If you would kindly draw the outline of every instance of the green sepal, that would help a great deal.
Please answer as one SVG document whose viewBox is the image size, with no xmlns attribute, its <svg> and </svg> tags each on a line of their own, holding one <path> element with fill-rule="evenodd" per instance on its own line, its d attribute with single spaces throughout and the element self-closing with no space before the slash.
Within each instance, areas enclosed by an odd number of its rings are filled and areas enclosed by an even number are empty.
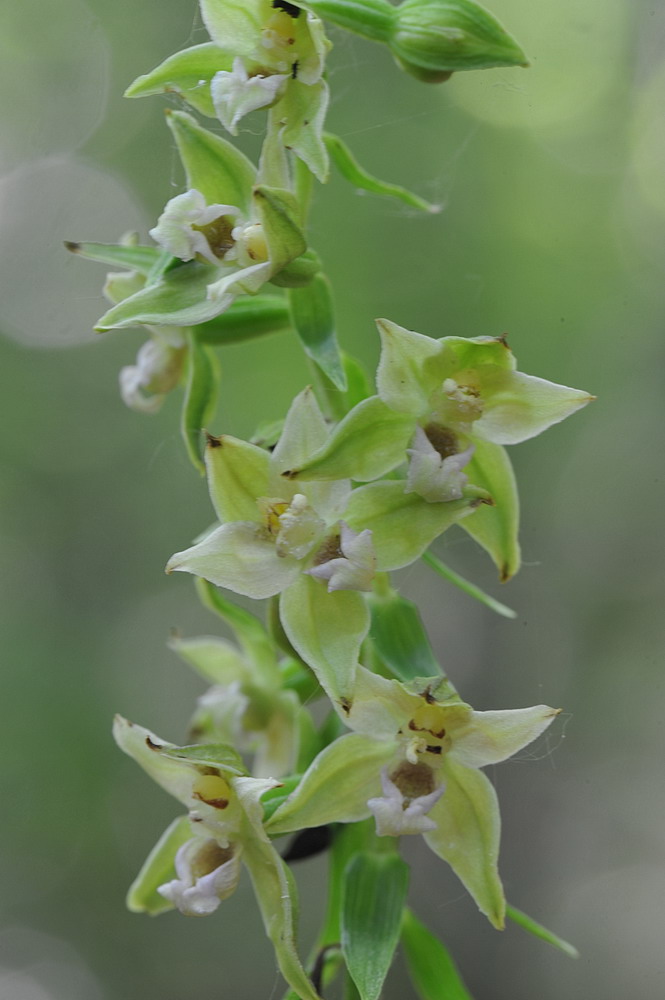
<svg viewBox="0 0 665 1000">
<path fill-rule="evenodd" d="M 323 688 L 331 699 L 338 701 L 351 695 L 360 648 L 368 632 L 370 621 L 368 607 L 361 593 L 351 590 L 339 590 L 329 593 L 323 583 L 304 573 L 300 573 L 295 582 L 282 592 L 280 599 L 280 616 L 286 635 L 300 657 L 310 666 Z"/>
<path fill-rule="evenodd" d="M 218 346 L 239 342 L 291 329 L 292 325 L 290 312 L 286 298 L 276 295 L 258 295 L 237 299 L 223 314 L 199 325 L 193 330 L 199 343 L 206 343 Z"/>
<path fill-rule="evenodd" d="M 422 556 L 423 561 L 440 576 L 503 617 L 513 619 L 517 616 L 516 612 L 483 591 L 475 585 L 463 578 L 430 552 L 425 552 Z"/>
<path fill-rule="evenodd" d="M 279 113 L 286 123 L 280 131 L 281 142 L 304 162 L 308 168 L 320 182 L 326 183 L 329 173 L 329 163 L 327 150 L 323 138 L 323 128 L 329 100 L 328 84 L 322 79 L 313 84 L 305 84 L 296 79 L 288 81 L 285 93 L 279 103 Z"/>
<path fill-rule="evenodd" d="M 299 208 L 294 195 L 288 191 L 263 185 L 257 185 L 252 193 L 255 208 L 261 219 L 269 252 L 271 271 L 273 276 L 289 263 L 304 253 L 307 248 L 307 242 L 298 224 Z"/>
<path fill-rule="evenodd" d="M 201 457 L 201 440 L 202 430 L 211 418 L 216 408 L 220 372 L 217 359 L 209 348 L 198 342 L 191 329 L 188 333 L 188 343 L 185 398 L 181 416 L 181 433 L 189 456 L 194 466 L 201 474 L 205 474 L 205 467 Z"/>
<path fill-rule="evenodd" d="M 519 570 L 521 558 L 518 538 L 519 524 L 519 497 L 512 464 L 503 446 L 474 438 L 475 451 L 464 471 L 471 482 L 488 490 L 494 501 L 494 507 L 485 506 L 477 510 L 460 525 L 488 552 L 498 569 L 501 581 L 506 582 Z"/>
<path fill-rule="evenodd" d="M 230 642 L 223 638 L 207 636 L 184 639 L 177 634 L 169 639 L 168 646 L 185 662 L 210 684 L 227 686 L 235 681 L 243 682 L 251 679 L 251 668 L 236 647 Z"/>
<path fill-rule="evenodd" d="M 350 733 L 341 737 L 327 747 L 315 758 L 297 787 L 266 824 L 266 830 L 272 836 L 334 822 L 355 822 L 369 816 L 368 799 L 380 793 L 380 773 L 382 766 L 386 765 L 396 750 L 398 744 L 387 740 L 374 740 L 366 736 Z"/>
<path fill-rule="evenodd" d="M 249 521 L 258 522 L 260 515 L 256 498 L 268 496 L 270 467 L 270 454 L 263 449 L 235 437 L 224 435 L 220 437 L 209 435 L 205 452 L 205 462 L 211 499 L 220 522 Z"/>
<path fill-rule="evenodd" d="M 261 621 L 248 611 L 227 599 L 216 586 L 201 578 L 195 578 L 195 584 L 199 598 L 204 606 L 217 615 L 231 628 L 238 642 L 247 655 L 262 671 L 268 680 L 273 677 L 275 654 L 273 644 Z"/>
<path fill-rule="evenodd" d="M 142 912 L 154 916 L 173 909 L 175 905 L 157 892 L 158 887 L 167 883 L 176 877 L 174 862 L 175 855 L 180 847 L 193 837 L 188 817 L 184 816 L 173 821 L 164 832 L 148 856 L 136 878 L 129 889 L 126 901 L 128 909 L 133 912 Z"/>
<path fill-rule="evenodd" d="M 321 270 L 321 260 L 314 250 L 309 249 L 288 264 L 270 280 L 273 285 L 284 288 L 299 288 L 309 285 Z"/>
<path fill-rule="evenodd" d="M 194 261 L 181 263 L 164 273 L 158 282 L 145 288 L 113 307 L 99 319 L 94 329 L 103 332 L 115 328 L 124 328 L 144 324 L 186 326 L 197 324 L 213 318 L 221 309 L 216 302 L 207 298 L 207 287 L 219 277 L 219 269 L 213 265 Z"/>
<path fill-rule="evenodd" d="M 443 773 L 445 784 L 445 794 L 428 813 L 437 825 L 435 830 L 423 834 L 429 846 L 439 857 L 448 862 L 474 899 L 479 908 L 497 929 L 503 929 L 505 916 L 505 899 L 498 871 L 498 858 L 500 834 L 500 816 L 496 793 L 491 783 L 484 773 L 476 768 L 464 766 L 449 754 L 444 758 Z"/>
<path fill-rule="evenodd" d="M 279 969 L 287 982 L 302 1000 L 321 1000 L 305 971 L 298 956 L 296 946 L 296 928 L 298 909 L 297 888 L 289 869 L 269 841 L 254 836 L 245 838 L 243 859 L 248 869 L 260 909 L 266 932 L 273 945 Z"/>
<path fill-rule="evenodd" d="M 229 142 L 199 125 L 192 116 L 184 112 L 168 112 L 167 122 L 174 136 L 187 178 L 187 187 L 201 192 L 208 204 L 222 203 L 237 207 L 248 217 L 250 209 L 250 196 L 256 180 L 256 169 L 249 159 Z"/>
<path fill-rule="evenodd" d="M 411 416 L 393 411 L 377 396 L 372 396 L 355 406 L 335 428 L 324 446 L 312 455 L 310 459 L 298 469 L 289 470 L 289 478 L 301 478 L 307 480 L 332 480 L 348 478 L 364 482 L 378 478 L 406 460 L 406 450 L 414 432 L 415 423 Z"/>
<path fill-rule="evenodd" d="M 405 955 L 410 978 L 421 1000 L 472 1000 L 448 951 L 443 944 L 409 909 L 405 908 L 402 921 L 401 942 Z"/>
<path fill-rule="evenodd" d="M 386 596 L 371 596 L 369 600 L 371 615 L 370 636 L 379 655 L 384 663 L 398 680 L 407 682 L 416 678 L 431 677 L 439 677 L 442 672 L 441 668 L 434 655 L 422 622 L 417 606 L 394 591 Z"/>
<path fill-rule="evenodd" d="M 479 503 L 488 502 L 486 493 L 473 487 L 465 487 L 463 499 L 437 503 L 428 503 L 416 494 L 404 492 L 404 481 L 382 481 L 368 484 L 353 491 L 345 513 L 345 520 L 354 531 L 372 530 L 372 541 L 377 557 L 377 571 L 389 571 L 408 565 L 420 556 L 438 536 L 477 507 Z"/>
<path fill-rule="evenodd" d="M 270 820 L 276 811 L 296 789 L 302 778 L 302 774 L 298 773 L 280 779 L 280 784 L 268 790 L 261 798 L 261 803 L 263 807 L 263 820 L 265 824 Z"/>
<path fill-rule="evenodd" d="M 217 768 L 237 776 L 246 776 L 248 772 L 239 754 L 231 745 L 222 743 L 213 744 L 189 745 L 180 747 L 170 746 L 160 746 L 160 756 L 194 765 Z"/>
<path fill-rule="evenodd" d="M 88 242 L 75 242 L 67 241 L 63 244 L 71 252 L 79 256 L 106 264 L 134 270 L 147 277 L 151 275 L 163 254 L 162 250 L 155 247 L 136 245 L 110 244 L 104 244 Z"/>
<path fill-rule="evenodd" d="M 336 336 L 332 295 L 328 279 L 322 274 L 318 274 L 306 287 L 290 289 L 288 296 L 294 328 L 307 355 L 318 365 L 321 370 L 340 391 L 345 391 L 346 387 L 345 375 Z"/>
<path fill-rule="evenodd" d="M 550 944 L 572 958 L 579 958 L 579 952 L 574 946 L 543 926 L 525 913 L 509 904 L 506 904 L 506 916 L 515 923 L 534 936 Z"/>
<path fill-rule="evenodd" d="M 215 111 L 210 92 L 210 84 L 213 77 L 220 70 L 232 70 L 233 55 L 213 43 L 204 43 L 178 52 L 169 57 L 149 73 L 139 76 L 125 91 L 125 97 L 134 98 L 164 93 L 174 93 L 181 97 L 198 111 L 210 117 L 215 117 Z"/>
<path fill-rule="evenodd" d="M 362 1000 L 378 1000 L 399 940 L 402 917 L 409 881 L 410 867 L 396 854 L 382 854 L 363 852 L 352 858 L 345 872 L 342 911 L 342 948 L 347 967 Z"/>
<path fill-rule="evenodd" d="M 343 177 L 356 188 L 377 195 L 393 198 L 400 201 L 410 207 L 428 213 L 435 214 L 441 212 L 441 206 L 429 203 L 406 189 L 398 185 L 382 181 L 370 174 L 362 168 L 342 139 L 330 133 L 324 133 L 324 139 L 326 147 L 335 165 Z"/>
</svg>

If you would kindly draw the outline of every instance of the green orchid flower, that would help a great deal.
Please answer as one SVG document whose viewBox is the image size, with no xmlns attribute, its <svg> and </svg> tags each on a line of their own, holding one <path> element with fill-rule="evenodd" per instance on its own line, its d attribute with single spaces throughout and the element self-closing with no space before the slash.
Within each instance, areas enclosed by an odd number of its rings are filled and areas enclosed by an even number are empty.
<svg viewBox="0 0 665 1000">
<path fill-rule="evenodd" d="M 280 777 L 296 770 L 299 746 L 299 722 L 303 713 L 296 692 L 281 689 L 282 678 L 274 651 L 269 661 L 265 656 L 261 663 L 241 652 L 233 643 L 219 637 L 205 636 L 191 639 L 173 638 L 169 645 L 178 655 L 212 685 L 198 700 L 197 708 L 190 723 L 190 737 L 200 743 L 223 743 L 232 745 L 242 752 L 253 754 L 252 775 L 257 778 Z"/>
<path fill-rule="evenodd" d="M 232 135 L 237 134 L 239 124 L 246 114 L 261 108 L 272 108 L 281 144 L 299 156 L 321 181 L 327 178 L 328 158 L 322 136 L 329 97 L 328 86 L 323 76 L 329 44 L 321 21 L 316 15 L 290 3 L 267 0 L 201 0 L 201 14 L 212 41 L 186 49 L 170 57 L 150 73 L 140 77 L 127 89 L 126 96 L 135 97 L 174 91 L 199 111 L 217 118 Z"/>
<path fill-rule="evenodd" d="M 287 416 L 282 434 L 272 453 L 230 436 L 209 437 L 205 456 L 211 497 L 220 522 L 205 538 L 169 559 L 166 572 L 185 571 L 250 598 L 259 599 L 280 595 L 280 618 L 287 636 L 299 655 L 311 666 L 324 689 L 333 698 L 347 697 L 351 690 L 361 644 L 369 627 L 369 612 L 361 592 L 371 590 L 374 573 L 413 562 L 436 536 L 469 512 L 486 496 L 483 491 L 467 490 L 459 500 L 435 506 L 404 496 L 403 489 L 395 496 L 391 483 L 375 484 L 389 489 L 368 494 L 368 486 L 354 491 L 348 478 L 321 482 L 293 481 L 288 471 L 301 464 L 328 439 L 329 429 L 310 388 L 296 397 Z"/>
<path fill-rule="evenodd" d="M 99 320 L 95 329 L 102 331 L 139 325 L 186 327 L 202 324 L 223 314 L 240 296 L 254 295 L 306 250 L 306 241 L 297 222 L 298 206 L 291 191 L 259 183 L 257 168 L 227 141 L 199 126 L 191 116 L 176 111 L 166 117 L 186 171 L 187 190 L 169 201 L 151 235 L 160 248 L 136 247 L 147 259 L 150 252 L 158 257 L 158 265 L 148 272 L 145 285 L 118 303 Z"/>
<path fill-rule="evenodd" d="M 353 730 L 324 749 L 310 766 L 296 789 L 265 824 L 271 836 L 335 821 L 352 822 L 374 815 L 378 836 L 421 834 L 436 855 L 448 862 L 474 898 L 481 911 L 499 928 L 504 925 L 505 901 L 497 866 L 500 834 L 500 817 L 495 790 L 480 768 L 503 761 L 536 739 L 550 724 L 559 711 L 542 705 L 518 710 L 477 712 L 460 700 L 451 685 L 443 677 L 419 679 L 409 684 L 388 680 L 359 667 L 354 695 L 341 710 L 347 725 Z"/>
<path fill-rule="evenodd" d="M 517 537 L 519 514 L 517 491 L 512 468 L 504 447 L 530 439 L 570 415 L 595 398 L 587 393 L 516 371 L 516 361 L 504 338 L 475 338 L 445 337 L 438 340 L 410 331 L 384 319 L 376 321 L 383 341 L 377 376 L 377 396 L 365 401 L 351 411 L 322 449 L 294 471 L 294 476 L 319 480 L 337 474 L 342 467 L 348 476 L 361 480 L 379 477 L 409 459 L 404 490 L 436 505 L 460 494 L 467 480 L 488 491 L 495 502 L 464 521 L 463 527 L 491 554 L 504 581 L 518 570 L 520 557 Z"/>
<path fill-rule="evenodd" d="M 243 862 L 249 870 L 268 936 L 273 944 L 281 972 L 300 998 L 318 1000 L 317 994 L 304 971 L 296 950 L 294 916 L 297 909 L 296 889 L 287 868 L 271 844 L 263 828 L 263 809 L 259 800 L 266 791 L 279 785 L 276 780 L 247 777 L 239 757 L 231 747 L 220 745 L 178 748 L 156 737 L 153 733 L 118 716 L 114 724 L 114 736 L 120 748 L 138 763 L 161 786 L 187 808 L 187 815 L 171 824 L 150 855 L 128 894 L 128 906 L 134 911 L 156 913 L 175 907 L 188 916 L 209 916 L 236 888 Z"/>
</svg>

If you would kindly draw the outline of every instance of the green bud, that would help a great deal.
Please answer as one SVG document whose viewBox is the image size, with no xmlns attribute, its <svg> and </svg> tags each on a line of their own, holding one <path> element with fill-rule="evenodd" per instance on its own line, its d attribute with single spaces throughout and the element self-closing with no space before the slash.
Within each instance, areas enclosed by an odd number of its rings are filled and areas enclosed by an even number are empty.
<svg viewBox="0 0 665 1000">
<path fill-rule="evenodd" d="M 441 82 L 447 79 L 453 71 L 529 64 L 522 49 L 491 14 L 472 0 L 405 0 L 396 10 L 391 37 L 388 43 L 391 51 L 402 68 L 424 82 Z"/>
</svg>

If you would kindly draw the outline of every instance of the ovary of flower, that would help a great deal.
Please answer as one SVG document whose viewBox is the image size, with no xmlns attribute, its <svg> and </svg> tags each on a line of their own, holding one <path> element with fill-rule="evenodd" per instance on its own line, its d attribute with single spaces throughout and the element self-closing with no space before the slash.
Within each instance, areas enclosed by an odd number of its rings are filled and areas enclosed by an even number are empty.
<svg viewBox="0 0 665 1000">
<path fill-rule="evenodd" d="M 150 235 L 159 245 L 183 261 L 190 261 L 198 254 L 214 265 L 221 263 L 235 247 L 236 239 L 233 234 L 237 227 L 237 220 L 242 219 L 242 214 L 236 206 L 217 204 L 208 205 L 203 195 L 197 189 L 191 189 L 169 201 L 158 221 L 157 226 L 150 230 Z"/>
<path fill-rule="evenodd" d="M 373 546 L 371 528 L 358 533 L 353 531 L 343 520 L 340 524 L 340 535 L 336 553 L 330 559 L 327 552 L 321 554 L 327 557 L 305 572 L 317 579 L 328 582 L 328 591 L 347 590 L 371 591 L 372 583 L 376 570 L 376 557 Z"/>
</svg>

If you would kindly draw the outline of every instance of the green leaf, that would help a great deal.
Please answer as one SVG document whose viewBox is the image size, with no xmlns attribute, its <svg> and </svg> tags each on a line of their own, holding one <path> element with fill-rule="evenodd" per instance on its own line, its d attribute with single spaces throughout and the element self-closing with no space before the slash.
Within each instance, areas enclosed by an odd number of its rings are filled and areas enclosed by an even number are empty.
<svg viewBox="0 0 665 1000">
<path fill-rule="evenodd" d="M 174 136 L 187 177 L 187 186 L 201 192 L 209 204 L 220 203 L 238 207 L 245 215 L 249 215 L 252 188 L 256 180 L 256 169 L 249 159 L 229 142 L 199 125 L 192 116 L 184 112 L 170 112 L 167 116 L 167 122 Z"/>
<path fill-rule="evenodd" d="M 307 286 L 290 289 L 288 297 L 294 326 L 306 353 L 340 391 L 344 391 L 346 387 L 345 375 L 339 351 L 335 329 L 333 301 L 329 281 L 323 274 L 317 274 Z"/>
<path fill-rule="evenodd" d="M 409 882 L 409 866 L 396 854 L 379 854 L 364 852 L 353 857 L 346 870 L 342 915 L 342 949 L 349 972 L 358 989 L 361 1000 L 377 1000 L 390 967 L 399 938 L 403 911 Z"/>
<path fill-rule="evenodd" d="M 413 208 L 429 213 L 437 213 L 441 211 L 441 206 L 432 204 L 398 185 L 382 181 L 367 172 L 362 168 L 341 138 L 330 133 L 324 133 L 325 144 L 332 159 L 339 171 L 346 180 L 357 188 L 371 193 L 396 199 Z"/>
<path fill-rule="evenodd" d="M 501 581 L 506 583 L 520 568 L 520 550 L 518 538 L 519 524 L 519 498 L 515 478 L 510 459 L 502 446 L 474 438 L 475 449 L 471 460 L 465 468 L 469 481 L 488 490 L 494 501 L 494 506 L 479 509 L 462 523 L 462 527 L 488 552 L 498 569 Z"/>
<path fill-rule="evenodd" d="M 301 478 L 307 480 L 332 480 L 349 477 L 359 481 L 369 481 L 381 476 L 406 460 L 406 449 L 414 433 L 415 423 L 411 416 L 390 410 L 378 396 L 373 396 L 354 407 L 335 428 L 324 446 L 299 468 L 289 471 L 289 478 Z"/>
<path fill-rule="evenodd" d="M 440 675 L 442 671 L 433 653 L 417 607 L 414 603 L 394 592 L 389 596 L 369 597 L 372 618 L 370 635 L 381 658 L 399 680 L 408 681 L 413 679 Z"/>
<path fill-rule="evenodd" d="M 164 273 L 158 282 L 136 293 L 110 309 L 97 323 L 95 329 L 102 332 L 115 328 L 124 328 L 143 324 L 189 326 L 211 319 L 223 309 L 217 302 L 207 298 L 207 286 L 219 277 L 219 269 L 213 265 L 192 261 L 180 264 Z"/>
<path fill-rule="evenodd" d="M 467 487 L 463 499 L 438 503 L 429 503 L 417 495 L 404 493 L 404 481 L 382 481 L 368 484 L 353 491 L 343 518 L 353 530 L 358 532 L 369 528 L 373 531 L 372 539 L 377 558 L 377 570 L 388 571 L 408 565 L 419 558 L 432 541 L 460 519 L 465 517 L 483 501 Z"/>
<path fill-rule="evenodd" d="M 469 595 L 482 603 L 497 613 L 507 618 L 513 619 L 517 616 L 516 612 L 484 592 L 474 584 L 468 581 L 447 566 L 439 559 L 430 552 L 425 552 L 422 556 L 423 561 L 442 577 Z"/>
<path fill-rule="evenodd" d="M 286 635 L 298 654 L 311 668 L 322 686 L 331 699 L 338 701 L 351 695 L 360 648 L 369 628 L 369 610 L 362 594 L 352 590 L 340 590 L 329 593 L 323 583 L 302 572 L 280 596 L 280 616 Z"/>
<path fill-rule="evenodd" d="M 180 847 L 193 837 L 188 817 L 184 816 L 173 821 L 165 831 L 149 855 L 136 878 L 130 887 L 127 897 L 127 906 L 130 911 L 147 913 L 153 916 L 173 909 L 174 905 L 157 892 L 158 887 L 165 884 L 176 877 L 174 862 L 175 855 Z"/>
<path fill-rule="evenodd" d="M 182 50 L 169 57 L 149 73 L 139 76 L 127 89 L 124 96 L 134 98 L 164 93 L 175 93 L 185 100 L 197 110 L 210 117 L 216 117 L 210 91 L 210 83 L 214 75 L 221 70 L 232 70 L 233 55 L 213 43 L 206 43 Z"/>
<path fill-rule="evenodd" d="M 173 760 L 182 761 L 190 764 L 218 768 L 236 775 L 243 776 L 249 774 L 240 756 L 234 748 L 228 744 L 219 743 L 215 744 L 189 745 L 180 747 L 164 746 L 160 748 L 160 754 Z"/>
<path fill-rule="evenodd" d="M 191 330 L 188 337 L 189 347 L 187 358 L 186 388 L 181 420 L 181 432 L 189 456 L 194 466 L 202 475 L 206 472 L 200 451 L 202 430 L 210 419 L 216 407 L 218 386 L 220 375 L 217 360 L 210 349 L 199 343 Z"/>
<path fill-rule="evenodd" d="M 105 244 L 86 242 L 81 243 L 66 241 L 64 245 L 71 252 L 85 258 L 113 266 L 117 266 L 137 271 L 145 276 L 149 276 L 163 254 L 162 250 L 155 247 L 135 245 Z"/>
<path fill-rule="evenodd" d="M 194 331 L 198 342 L 219 346 L 243 341 L 274 333 L 282 332 L 292 328 L 291 315 L 286 299 L 276 295 L 258 295 L 238 299 L 223 314 L 197 326 Z"/>
<path fill-rule="evenodd" d="M 401 942 L 404 949 L 410 976 L 414 986 L 422 1000 L 472 1000 L 471 995 L 466 988 L 447 949 L 414 915 L 409 909 L 404 909 Z"/>
<path fill-rule="evenodd" d="M 573 945 L 558 936 L 520 910 L 507 903 L 506 910 L 506 916 L 525 930 L 535 936 L 557 948 L 572 958 L 579 958 L 579 952 Z"/>
</svg>

